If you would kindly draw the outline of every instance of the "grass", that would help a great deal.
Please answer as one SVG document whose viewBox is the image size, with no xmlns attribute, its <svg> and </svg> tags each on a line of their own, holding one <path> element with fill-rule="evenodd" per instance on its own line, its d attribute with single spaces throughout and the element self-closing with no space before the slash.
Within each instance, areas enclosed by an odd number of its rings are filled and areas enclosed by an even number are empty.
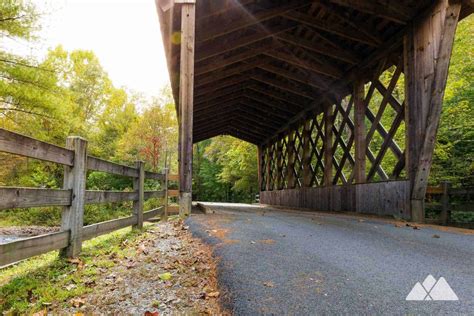
<svg viewBox="0 0 474 316">
<path fill-rule="evenodd" d="M 70 299 L 92 291 L 97 274 L 105 273 L 116 264 L 110 258 L 123 258 L 133 256 L 135 250 L 131 247 L 124 247 L 125 244 L 130 245 L 135 244 L 145 236 L 143 232 L 126 228 L 94 239 L 84 243 L 80 261 L 75 263 L 58 257 L 58 251 L 32 258 L 0 271 L 0 312 L 8 315 L 29 314 L 45 309 L 49 306 L 61 306 L 61 304 L 70 304 Z"/>
</svg>

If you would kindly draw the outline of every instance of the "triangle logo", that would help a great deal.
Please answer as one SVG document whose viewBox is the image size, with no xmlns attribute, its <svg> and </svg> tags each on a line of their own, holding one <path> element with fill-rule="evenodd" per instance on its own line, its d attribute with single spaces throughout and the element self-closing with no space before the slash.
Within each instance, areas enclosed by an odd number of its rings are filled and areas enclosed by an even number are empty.
<svg viewBox="0 0 474 316">
<path fill-rule="evenodd" d="M 437 281 L 432 275 L 428 275 L 421 285 L 421 282 L 417 282 L 406 298 L 407 301 L 456 301 L 460 299 L 457 296 L 444 277 L 439 278 Z"/>
</svg>

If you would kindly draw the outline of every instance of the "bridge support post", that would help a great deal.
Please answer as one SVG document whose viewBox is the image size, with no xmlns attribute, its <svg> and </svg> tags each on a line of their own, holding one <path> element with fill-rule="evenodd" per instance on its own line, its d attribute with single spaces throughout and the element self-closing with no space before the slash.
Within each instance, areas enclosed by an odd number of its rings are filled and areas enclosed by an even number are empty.
<svg viewBox="0 0 474 316">
<path fill-rule="evenodd" d="M 325 130 L 324 137 L 324 186 L 332 186 L 333 169 L 332 171 L 333 165 L 332 161 L 333 157 L 333 152 L 332 148 L 333 144 L 333 125 L 334 121 L 333 116 L 333 105 L 327 105 L 324 110 L 324 132 Z"/>
<path fill-rule="evenodd" d="M 181 38 L 180 73 L 179 98 L 179 129 L 180 147 L 179 164 L 180 186 L 180 192 L 179 213 L 182 217 L 190 214 L 192 206 L 192 169 L 193 147 L 193 104 L 194 82 L 194 66 L 195 44 L 195 0 L 176 0 L 175 4 L 181 4 Z"/>
<path fill-rule="evenodd" d="M 413 221 L 423 222 L 425 217 L 424 203 L 439 122 L 454 38 L 461 7 L 461 1 L 445 0 L 439 0 L 428 14 L 414 21 L 404 39 L 405 80 L 407 136 L 407 148 L 406 153 L 407 169 L 410 182 L 411 206 L 411 217 Z"/>
<path fill-rule="evenodd" d="M 69 230 L 70 234 L 68 247 L 61 250 L 61 256 L 71 258 L 76 257 L 80 254 L 82 243 L 83 220 L 85 201 L 86 181 L 87 159 L 87 141 L 79 137 L 68 137 L 66 143 L 66 148 L 74 152 L 74 164 L 72 167 L 66 166 L 64 173 L 64 183 L 63 188 L 66 190 L 71 190 L 71 205 L 64 207 L 62 216 L 61 229 L 63 231 Z"/>
</svg>

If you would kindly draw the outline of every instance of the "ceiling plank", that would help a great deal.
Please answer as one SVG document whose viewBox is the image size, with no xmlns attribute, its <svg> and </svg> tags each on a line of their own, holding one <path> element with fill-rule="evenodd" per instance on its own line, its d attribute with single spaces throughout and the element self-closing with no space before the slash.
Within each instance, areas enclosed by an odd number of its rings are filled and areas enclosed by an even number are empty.
<svg viewBox="0 0 474 316">
<path fill-rule="evenodd" d="M 271 57 L 307 70 L 338 79 L 342 79 L 342 71 L 328 64 L 323 64 L 317 63 L 313 61 L 300 58 L 292 54 L 285 51 L 278 51 L 272 50 L 274 51 L 267 51 L 263 54 Z"/>
<path fill-rule="evenodd" d="M 411 17 L 409 12 L 400 6 L 398 4 L 399 0 L 387 0 L 382 3 L 371 0 L 329 0 L 329 1 L 338 5 L 348 7 L 355 10 L 377 16 L 386 19 L 390 20 L 399 24 L 405 24 Z"/>
<path fill-rule="evenodd" d="M 279 4 L 271 8 L 263 9 L 254 14 L 245 10 L 240 10 L 240 15 L 232 17 L 230 21 L 228 15 L 224 16 L 220 19 L 209 19 L 199 24 L 199 30 L 196 38 L 199 43 L 215 39 L 222 36 L 253 26 L 257 26 L 261 23 L 279 16 L 290 11 L 297 9 L 304 6 L 308 6 L 309 4 L 307 0 L 298 0 L 281 5 Z M 220 25 L 223 27 L 215 27 L 215 25 Z"/>
<path fill-rule="evenodd" d="M 242 36 L 235 39 L 231 38 L 225 39 L 220 39 L 220 38 L 204 43 L 207 45 L 199 45 L 196 50 L 196 56 L 195 61 L 199 62 L 216 56 L 263 40 L 272 37 L 277 34 L 290 30 L 296 27 L 296 25 L 291 23 L 289 24 L 281 24 L 271 27 L 267 28 L 266 27 L 264 31 L 260 30 L 248 35 Z"/>
<path fill-rule="evenodd" d="M 335 50 L 331 48 L 321 44 L 321 42 L 315 42 L 307 40 L 302 37 L 293 35 L 288 33 L 282 33 L 278 35 L 277 34 L 276 38 L 285 42 L 317 53 L 323 55 L 351 64 L 357 64 L 361 60 L 355 54 L 351 53 L 347 53 L 347 50 Z"/>
<path fill-rule="evenodd" d="M 381 40 L 376 38 L 374 39 L 371 35 L 370 37 L 362 33 L 337 24 L 327 22 L 313 17 L 305 13 L 303 13 L 296 11 L 295 11 L 284 14 L 283 17 L 305 25 L 315 29 L 322 30 L 335 35 L 357 42 L 375 47 L 381 44 Z"/>
</svg>

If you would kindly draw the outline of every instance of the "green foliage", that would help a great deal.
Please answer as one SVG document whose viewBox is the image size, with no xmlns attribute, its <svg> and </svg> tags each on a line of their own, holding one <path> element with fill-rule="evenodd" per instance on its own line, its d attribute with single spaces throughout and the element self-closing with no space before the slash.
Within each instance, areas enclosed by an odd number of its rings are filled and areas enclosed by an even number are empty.
<svg viewBox="0 0 474 316">
<path fill-rule="evenodd" d="M 195 199 L 207 201 L 254 202 L 256 193 L 258 192 L 257 151 L 256 146 L 229 136 L 220 136 L 196 145 L 195 149 L 194 170 L 195 168 L 194 179 Z"/>
<path fill-rule="evenodd" d="M 474 38 L 471 33 L 474 28 L 474 16 L 470 16 L 459 23 L 456 35 L 444 100 L 442 116 L 438 134 L 431 177 L 432 182 L 437 183 L 442 180 L 450 181 L 455 186 L 474 186 L 474 70 Z"/>
<path fill-rule="evenodd" d="M 15 315 L 31 314 L 43 309 L 45 304 L 70 305 L 69 300 L 94 290 L 90 285 L 94 283 L 98 274 L 107 270 L 115 264 L 110 260 L 110 256 L 122 259 L 127 256 L 131 256 L 136 250 L 131 247 L 124 247 L 123 243 L 126 239 L 129 246 L 139 242 L 145 236 L 141 231 L 126 228 L 110 234 L 98 237 L 90 241 L 85 242 L 79 263 L 83 263 L 83 268 L 78 268 L 77 264 L 71 263 L 57 257 L 57 252 L 53 252 L 32 258 L 4 270 L 0 275 L 0 313 L 5 313 Z"/>
</svg>

